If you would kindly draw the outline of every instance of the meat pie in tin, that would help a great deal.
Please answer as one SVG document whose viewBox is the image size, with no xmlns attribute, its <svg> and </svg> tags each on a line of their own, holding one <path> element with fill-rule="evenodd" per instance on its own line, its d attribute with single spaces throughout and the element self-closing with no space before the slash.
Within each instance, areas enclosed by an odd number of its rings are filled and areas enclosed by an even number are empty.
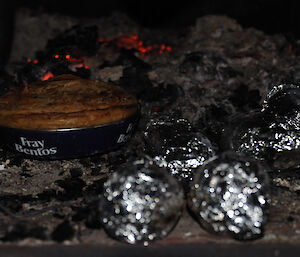
<svg viewBox="0 0 300 257">
<path fill-rule="evenodd" d="M 8 147 L 29 157 L 48 159 L 73 158 L 90 155 L 110 150 L 127 141 L 138 119 L 138 106 L 136 98 L 120 87 L 109 83 L 84 79 L 71 75 L 61 75 L 48 80 L 31 84 L 22 88 L 14 89 L 0 97 L 0 124 L 1 138 Z"/>
</svg>

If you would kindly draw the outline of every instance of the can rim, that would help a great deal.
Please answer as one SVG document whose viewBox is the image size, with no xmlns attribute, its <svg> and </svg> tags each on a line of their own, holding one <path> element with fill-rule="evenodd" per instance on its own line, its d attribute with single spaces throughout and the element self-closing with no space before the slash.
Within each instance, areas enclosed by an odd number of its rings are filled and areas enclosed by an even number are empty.
<svg viewBox="0 0 300 257">
<path fill-rule="evenodd" d="M 91 129 L 95 129 L 109 126 L 119 124 L 126 122 L 126 121 L 139 116 L 139 109 L 138 111 L 122 120 L 116 121 L 109 123 L 98 125 L 91 126 L 85 127 L 68 128 L 50 129 L 44 129 L 40 130 L 36 129 L 29 129 L 17 128 L 2 126 L 0 124 L 0 128 L 23 131 L 32 132 L 64 132 L 75 131 Z"/>
</svg>

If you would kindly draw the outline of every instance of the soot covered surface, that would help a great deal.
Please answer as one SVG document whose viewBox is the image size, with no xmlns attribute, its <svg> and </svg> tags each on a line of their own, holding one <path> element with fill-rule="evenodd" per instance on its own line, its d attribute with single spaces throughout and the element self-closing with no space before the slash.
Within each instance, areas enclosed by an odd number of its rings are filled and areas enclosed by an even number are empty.
<svg viewBox="0 0 300 257">
<path fill-rule="evenodd" d="M 188 119 L 194 129 L 206 135 L 212 143 L 213 150 L 218 153 L 224 150 L 221 138 L 225 130 L 231 123 L 232 115 L 244 115 L 253 110 L 261 107 L 262 101 L 270 87 L 276 84 L 300 81 L 300 59 L 298 55 L 298 42 L 290 42 L 282 35 L 269 36 L 255 29 L 245 29 L 228 17 L 218 16 L 206 16 L 198 19 L 195 25 L 180 31 L 160 31 L 144 29 L 134 23 L 122 14 L 115 14 L 105 19 L 80 21 L 83 26 L 71 27 L 78 24 L 79 20 L 67 17 L 43 14 L 33 14 L 23 9 L 17 14 L 16 35 L 11 60 L 1 80 L 1 92 L 5 92 L 9 84 L 25 84 L 35 80 L 45 79 L 66 72 L 93 79 L 99 79 L 119 84 L 138 97 L 141 105 L 141 120 L 133 138 L 119 150 L 86 158 L 70 160 L 44 161 L 26 159 L 20 155 L 1 149 L 0 154 L 0 243 L 35 245 L 62 242 L 69 244 L 97 244 L 118 245 L 119 243 L 108 238 L 99 223 L 97 205 L 98 196 L 103 193 L 103 183 L 116 168 L 134 158 L 142 152 L 147 153 L 147 147 L 143 135 L 147 123 L 153 116 L 166 115 Z M 253 243 L 279 243 L 300 244 L 300 181 L 298 169 L 287 169 L 283 171 L 271 169 L 270 173 L 272 182 L 270 214 L 264 237 Z M 238 243 L 232 239 L 211 235 L 204 231 L 189 214 L 185 211 L 174 231 L 165 239 L 155 244 L 162 245 L 177 243 Z M 44 29 L 47 23 L 47 30 L 42 37 L 38 36 L 40 31 Z M 60 42 L 73 42 L 66 46 Z M 287 157 L 295 160 L 294 155 Z M 72 28 L 68 33 L 63 31 Z"/>
</svg>

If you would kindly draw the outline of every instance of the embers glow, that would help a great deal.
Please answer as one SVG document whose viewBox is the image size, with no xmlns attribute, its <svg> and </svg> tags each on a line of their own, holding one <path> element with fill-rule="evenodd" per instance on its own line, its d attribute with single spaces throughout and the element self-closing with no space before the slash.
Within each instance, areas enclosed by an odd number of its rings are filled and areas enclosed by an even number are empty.
<svg viewBox="0 0 300 257">
<path fill-rule="evenodd" d="M 56 62 L 64 62 L 68 64 L 68 67 L 71 71 L 76 72 L 78 68 L 90 69 L 89 68 L 89 66 L 85 64 L 84 63 L 84 58 L 75 58 L 73 57 L 69 54 L 64 55 L 54 54 L 53 57 Z M 43 80 L 44 81 L 49 79 L 50 78 L 54 77 L 54 74 L 51 72 L 47 72 L 46 70 L 44 75 L 43 75 L 41 80 Z M 32 61 L 30 58 L 27 58 L 27 62 L 29 63 L 31 62 L 35 64 L 37 64 L 40 62 L 36 59 Z"/>
<path fill-rule="evenodd" d="M 40 62 L 36 59 L 32 60 L 31 58 L 27 58 L 27 62 L 29 63 L 33 62 L 31 63 L 37 64 Z"/>
<path fill-rule="evenodd" d="M 291 43 L 288 48 L 288 54 L 292 54 L 293 52 L 293 47 Z"/>
<path fill-rule="evenodd" d="M 117 42 L 117 46 L 120 48 L 123 48 L 128 49 L 128 50 L 133 48 L 137 49 L 141 47 L 143 47 L 143 41 L 139 40 L 138 36 L 136 33 L 135 35 L 125 36 L 120 37 Z"/>
<path fill-rule="evenodd" d="M 84 65 L 83 62 L 84 62 L 84 58 L 83 57 L 77 58 L 73 57 L 69 54 L 65 54 L 67 55 L 61 57 L 61 61 L 66 61 L 72 63 L 82 64 L 82 66 Z M 55 59 L 59 59 L 60 57 L 57 53 L 54 57 Z"/>
<path fill-rule="evenodd" d="M 107 44 L 108 42 L 109 41 L 103 38 L 99 38 L 98 41 L 100 43 L 102 43 Z"/>
<path fill-rule="evenodd" d="M 70 65 L 68 67 L 71 71 L 76 72 L 78 68 L 82 68 L 89 69 L 89 66 L 82 63 L 78 63 L 74 62 L 75 63 L 70 63 Z"/>
<path fill-rule="evenodd" d="M 135 35 L 123 36 L 119 37 L 116 42 L 117 47 L 120 48 L 124 48 L 128 50 L 133 49 L 135 49 L 139 51 L 142 57 L 146 57 L 151 54 L 161 54 L 171 52 L 172 50 L 171 46 L 169 46 L 164 44 L 144 45 L 144 41 L 140 40 L 138 34 L 133 34 Z M 109 41 L 106 40 L 102 38 L 101 37 L 98 41 L 101 43 L 107 44 Z"/>
<path fill-rule="evenodd" d="M 145 45 L 143 41 L 139 37 L 136 33 L 133 35 L 125 36 L 121 36 L 117 38 L 112 40 L 108 40 L 104 38 L 99 38 L 98 42 L 106 46 L 111 45 L 120 49 L 125 49 L 129 50 L 133 49 L 138 51 L 141 57 L 146 57 L 150 55 L 159 55 L 171 52 L 172 50 L 171 46 L 165 44 L 161 44 Z M 77 69 L 83 68 L 86 69 L 91 69 L 85 62 L 86 56 L 78 57 L 79 56 L 74 57 L 71 53 L 56 53 L 54 52 L 51 57 L 51 61 L 50 62 L 53 66 L 53 62 L 67 65 L 68 69 L 73 72 L 77 72 Z M 29 63 L 43 65 L 48 62 L 43 59 L 40 60 L 36 59 L 32 60 L 30 57 L 25 60 Z M 42 80 L 47 80 L 55 75 L 51 72 L 47 72 L 42 76 Z"/>
<path fill-rule="evenodd" d="M 42 80 L 44 81 L 49 79 L 50 78 L 54 77 L 54 76 L 51 72 L 47 72 L 43 77 Z"/>
</svg>

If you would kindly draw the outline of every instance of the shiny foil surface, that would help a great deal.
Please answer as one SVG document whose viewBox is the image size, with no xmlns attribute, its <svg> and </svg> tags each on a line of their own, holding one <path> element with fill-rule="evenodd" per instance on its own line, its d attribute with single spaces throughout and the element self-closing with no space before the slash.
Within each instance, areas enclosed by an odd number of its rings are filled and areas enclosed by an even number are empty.
<svg viewBox="0 0 300 257">
<path fill-rule="evenodd" d="M 285 130 L 300 130 L 300 86 L 293 84 L 281 84 L 283 85 L 274 86 L 269 92 L 264 101 L 263 105 L 262 114 L 270 116 L 273 120 L 277 126 Z"/>
<path fill-rule="evenodd" d="M 180 217 L 184 205 L 183 190 L 176 180 L 165 170 L 153 165 L 152 161 L 145 159 L 141 159 L 122 167 L 110 177 L 104 186 L 104 193 L 101 197 L 99 208 L 101 221 L 105 229 L 110 236 L 120 241 L 126 242 L 131 244 L 142 243 L 146 245 L 151 241 L 164 238 L 173 229 Z"/>
<path fill-rule="evenodd" d="M 231 137 L 231 145 L 233 150 L 251 155 L 257 159 L 261 160 L 265 160 L 270 163 L 279 160 L 283 168 L 290 168 L 299 166 L 300 162 L 294 159 L 298 159 L 300 147 L 300 88 L 298 85 L 288 84 L 283 84 L 272 88 L 264 101 L 262 111 L 259 113 L 249 115 L 240 120 L 233 130 L 233 133 Z"/>
<path fill-rule="evenodd" d="M 147 145 L 157 165 L 161 167 L 166 167 L 172 175 L 185 185 L 192 179 L 195 169 L 202 165 L 207 159 L 211 158 L 215 154 L 209 139 L 200 132 L 194 131 L 190 123 L 186 119 L 180 118 L 172 118 L 168 116 L 160 116 L 149 121 L 144 134 Z"/>
<path fill-rule="evenodd" d="M 200 224 L 208 231 L 218 233 L 225 233 L 231 235 L 234 239 L 247 240 L 257 238 L 263 236 L 263 227 L 266 221 L 268 201 L 266 196 L 268 189 L 269 182 L 267 174 L 263 168 L 255 161 L 250 161 L 246 158 L 231 152 L 226 152 L 221 155 L 213 158 L 202 167 L 198 169 L 191 187 L 191 191 L 189 195 L 189 207 Z"/>
<path fill-rule="evenodd" d="M 271 120 L 260 115 L 261 116 L 256 115 L 252 117 L 250 116 L 244 120 L 239 123 L 236 127 L 233 132 L 231 139 L 231 145 L 235 151 L 244 153 L 252 156 L 259 160 L 273 161 L 281 155 L 287 152 L 299 151 L 300 147 L 300 130 L 290 129 L 286 129 L 287 123 L 285 122 L 280 122 L 280 120 Z"/>
<path fill-rule="evenodd" d="M 268 113 L 275 114 L 273 115 L 278 116 L 291 115 L 297 113 L 300 109 L 300 86 L 295 84 L 280 84 L 282 85 L 277 85 L 272 88 L 268 93 L 263 103 L 263 107 L 262 111 Z"/>
</svg>

